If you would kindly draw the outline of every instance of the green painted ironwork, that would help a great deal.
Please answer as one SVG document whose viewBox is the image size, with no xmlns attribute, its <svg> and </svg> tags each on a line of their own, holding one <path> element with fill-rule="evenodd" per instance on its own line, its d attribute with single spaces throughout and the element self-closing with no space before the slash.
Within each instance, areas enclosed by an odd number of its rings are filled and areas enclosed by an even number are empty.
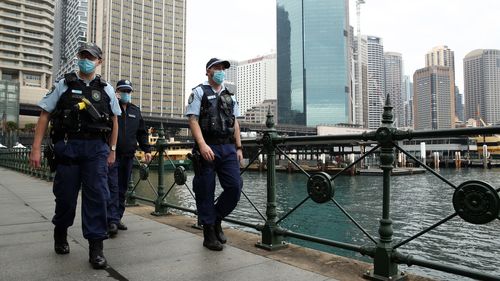
<svg viewBox="0 0 500 281">
<path fill-rule="evenodd" d="M 168 215 L 168 209 L 165 204 L 164 177 L 164 159 L 165 151 L 167 144 L 165 139 L 163 126 L 161 126 L 159 130 L 159 136 L 155 145 L 158 153 L 158 178 L 157 197 L 155 203 L 155 210 L 151 215 L 159 216 Z"/>
<path fill-rule="evenodd" d="M 408 277 L 398 269 L 398 264 L 416 265 L 468 277 L 484 280 L 500 280 L 500 277 L 472 270 L 425 260 L 398 252 L 399 247 L 412 241 L 455 217 L 467 218 L 474 223 L 480 223 L 487 220 L 463 213 L 469 211 L 476 211 L 476 204 L 480 207 L 479 203 L 474 201 L 472 210 L 461 209 L 393 246 L 393 224 L 390 214 L 391 172 L 393 168 L 395 148 L 402 152 L 437 177 L 455 189 L 463 185 L 455 185 L 397 145 L 397 141 L 415 138 L 446 138 L 452 136 L 487 134 L 500 134 L 500 127 L 468 128 L 423 131 L 399 130 L 393 127 L 392 107 L 387 97 L 382 118 L 382 126 L 375 131 L 370 131 L 357 135 L 312 136 L 284 137 L 278 135 L 274 125 L 273 116 L 269 111 L 266 123 L 267 129 L 256 139 L 243 141 L 245 146 L 254 144 L 260 149 L 251 159 L 249 163 L 240 173 L 244 173 L 260 154 L 266 157 L 267 175 L 267 202 L 265 216 L 259 211 L 244 192 L 242 194 L 250 203 L 263 220 L 264 224 L 255 224 L 226 217 L 224 221 L 253 228 L 261 232 L 262 241 L 255 245 L 268 250 L 276 250 L 286 246 L 285 238 L 290 237 L 357 252 L 373 258 L 373 269 L 365 273 L 364 277 L 373 280 L 403 280 Z M 334 197 L 333 183 L 338 176 L 376 151 L 380 151 L 380 158 L 383 178 L 382 212 L 378 230 L 379 237 L 372 237 L 342 206 Z M 297 210 L 309 199 L 322 204 L 331 204 L 339 209 L 374 244 L 366 245 L 355 245 L 294 232 L 280 227 L 280 223 Z M 281 146 L 303 144 L 328 144 L 335 141 L 375 141 L 377 145 L 332 177 L 321 176 L 318 172 L 310 174 L 304 170 L 300 166 Z M 290 163 L 307 176 L 310 190 L 309 195 L 296 206 L 279 217 L 276 200 L 276 153 L 283 155 Z M 168 192 L 164 192 L 164 160 L 166 145 L 162 127 L 160 129 L 156 149 L 158 155 L 158 185 L 156 189 L 149 183 L 155 195 L 154 199 L 142 197 L 135 194 L 135 190 L 140 180 L 147 180 L 147 177 L 139 179 L 136 184 L 130 181 L 127 196 L 127 203 L 138 200 L 152 203 L 155 207 L 154 215 L 167 215 L 169 207 L 196 214 L 196 210 L 168 203 L 166 197 L 175 185 L 184 185 L 194 198 L 193 193 L 183 180 L 177 180 L 170 188 Z M 45 160 L 40 170 L 35 170 L 28 166 L 29 160 L 29 149 L 6 149 L 0 151 L 0 165 L 28 174 L 42 178 L 53 179 Z M 477 185 L 467 190 L 480 196 L 486 194 L 489 201 L 499 203 L 499 189 L 484 185 Z M 488 212 L 488 218 L 492 217 L 491 210 L 498 211 L 498 204 L 484 209 Z M 469 199 L 460 197 L 458 203 L 462 203 Z M 331 181 L 331 186 L 325 183 L 325 179 Z M 184 175 L 179 175 L 178 179 L 185 179 Z"/>
<path fill-rule="evenodd" d="M 267 158 L 267 197 L 266 214 L 267 218 L 264 226 L 261 231 L 262 235 L 262 241 L 256 244 L 257 247 L 269 250 L 276 250 L 285 247 L 286 245 L 283 240 L 283 236 L 277 233 L 278 226 L 276 222 L 277 221 L 276 202 L 276 175 L 275 164 L 276 158 L 275 145 L 280 138 L 278 136 L 274 125 L 273 115 L 269 110 L 267 114 L 266 125 L 267 129 L 265 131 L 262 141 Z"/>
</svg>

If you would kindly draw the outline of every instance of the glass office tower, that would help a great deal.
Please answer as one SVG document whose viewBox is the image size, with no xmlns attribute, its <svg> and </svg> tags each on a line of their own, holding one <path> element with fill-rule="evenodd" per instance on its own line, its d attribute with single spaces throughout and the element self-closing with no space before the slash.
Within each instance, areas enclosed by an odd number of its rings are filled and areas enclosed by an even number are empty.
<svg viewBox="0 0 500 281">
<path fill-rule="evenodd" d="M 277 61 L 278 83 L 278 123 L 312 126 L 321 124 L 351 123 L 350 86 L 348 36 L 348 0 L 277 0 Z"/>
</svg>

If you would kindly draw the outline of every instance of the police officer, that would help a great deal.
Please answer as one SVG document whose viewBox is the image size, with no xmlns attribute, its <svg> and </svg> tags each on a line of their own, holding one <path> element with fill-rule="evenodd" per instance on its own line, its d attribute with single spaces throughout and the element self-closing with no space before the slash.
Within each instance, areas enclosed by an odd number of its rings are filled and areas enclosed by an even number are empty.
<svg viewBox="0 0 500 281">
<path fill-rule="evenodd" d="M 38 103 L 42 110 L 36 127 L 34 140 L 30 157 L 30 164 L 36 168 L 40 168 L 40 149 L 42 140 L 50 119 L 52 125 L 51 134 L 57 165 L 53 186 L 53 192 L 55 196 L 55 214 L 52 221 L 55 226 L 54 231 L 54 249 L 57 254 L 68 254 L 70 250 L 67 238 L 67 228 L 73 224 L 80 186 L 82 190 L 82 225 L 83 235 L 89 242 L 89 261 L 94 269 L 106 268 L 107 263 L 103 253 L 103 240 L 107 238 L 107 218 L 106 211 L 109 192 L 107 185 L 108 165 L 114 164 L 118 127 L 117 116 L 121 113 L 113 87 L 99 76 L 95 74 L 95 70 L 102 62 L 102 51 L 97 45 L 90 43 L 85 43 L 80 46 L 77 54 L 79 71 L 75 73 L 67 73 L 61 81 L 56 82 L 52 90 Z"/>
<path fill-rule="evenodd" d="M 134 157 L 137 147 L 137 142 L 145 155 L 145 162 L 151 161 L 151 148 L 149 144 L 147 131 L 139 107 L 131 103 L 131 94 L 133 91 L 132 83 L 128 80 L 119 80 L 116 86 L 116 94 L 122 111 L 121 115 L 118 119 L 119 127 L 115 164 L 110 167 L 108 178 L 110 193 L 110 200 L 108 204 L 108 231 L 111 236 L 117 235 L 118 230 L 127 230 L 126 226 L 121 220 L 123 216 L 125 208 L 125 196 L 130 179 Z"/>
<path fill-rule="evenodd" d="M 224 70 L 230 68 L 229 61 L 212 58 L 206 63 L 206 74 L 209 80 L 194 88 L 189 98 L 186 115 L 189 119 L 190 128 L 196 144 L 193 150 L 193 155 L 200 155 L 199 161 L 195 161 L 195 175 L 193 181 L 193 186 L 199 219 L 203 225 L 204 238 L 203 245 L 211 250 L 220 251 L 227 240 L 222 230 L 221 220 L 235 209 L 240 197 L 242 182 L 240 175 L 240 161 L 243 159 L 239 125 L 236 119 L 240 114 L 238 105 L 233 94 L 228 91 L 223 83 L 225 76 Z M 214 205 L 215 180 L 216 174 L 223 190 L 216 203 Z"/>
</svg>

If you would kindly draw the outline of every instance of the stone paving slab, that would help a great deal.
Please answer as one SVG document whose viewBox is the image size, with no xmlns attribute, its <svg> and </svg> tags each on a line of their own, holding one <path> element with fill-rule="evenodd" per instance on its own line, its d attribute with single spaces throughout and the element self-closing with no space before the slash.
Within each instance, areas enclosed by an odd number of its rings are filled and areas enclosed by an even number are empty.
<svg viewBox="0 0 500 281">
<path fill-rule="evenodd" d="M 0 168 L 0 280 L 129 280 L 308 280 L 333 280 L 326 276 L 302 269 L 228 245 L 222 252 L 213 252 L 203 248 L 201 236 L 135 214 L 127 213 L 126 220 L 129 230 L 120 232 L 118 237 L 104 241 L 105 255 L 108 260 L 109 268 L 105 270 L 93 270 L 88 263 L 88 249 L 87 242 L 81 235 L 80 203 L 74 225 L 69 230 L 69 242 L 72 253 L 62 256 L 54 253 L 52 235 L 53 226 L 50 221 L 54 208 L 54 202 L 51 183 L 18 173 L 4 168 Z"/>
</svg>

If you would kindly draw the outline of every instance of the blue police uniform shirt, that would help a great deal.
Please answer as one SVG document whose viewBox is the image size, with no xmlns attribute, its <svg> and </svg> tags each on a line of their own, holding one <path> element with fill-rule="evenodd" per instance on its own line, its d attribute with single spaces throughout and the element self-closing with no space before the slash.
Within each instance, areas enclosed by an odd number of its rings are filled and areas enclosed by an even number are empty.
<svg viewBox="0 0 500 281">
<path fill-rule="evenodd" d="M 67 91 L 68 87 L 65 82 L 64 78 L 53 84 L 54 88 L 44 97 L 42 99 L 38 104 L 42 109 L 50 113 L 54 110 L 56 106 L 59 99 L 63 93 Z M 121 116 L 121 111 L 118 100 L 116 97 L 114 89 L 108 82 L 104 89 L 110 98 L 110 104 L 112 112 L 116 116 Z M 87 81 L 88 80 L 83 80 L 88 86 L 91 80 Z"/>
<path fill-rule="evenodd" d="M 200 86 L 196 86 L 198 87 L 194 88 L 189 99 L 185 115 L 187 116 L 192 115 L 194 115 L 199 116 L 200 112 L 201 105 L 201 101 L 203 96 L 203 90 Z M 234 116 L 237 117 L 241 116 L 239 106 L 234 95 L 232 95 L 233 103 L 234 104 L 233 109 Z M 218 94 L 224 90 L 225 88 L 224 84 L 223 83 L 221 90 L 218 92 L 216 92 Z M 208 81 L 204 81 L 203 85 L 209 85 Z M 215 92 L 214 88 L 211 89 Z"/>
</svg>

